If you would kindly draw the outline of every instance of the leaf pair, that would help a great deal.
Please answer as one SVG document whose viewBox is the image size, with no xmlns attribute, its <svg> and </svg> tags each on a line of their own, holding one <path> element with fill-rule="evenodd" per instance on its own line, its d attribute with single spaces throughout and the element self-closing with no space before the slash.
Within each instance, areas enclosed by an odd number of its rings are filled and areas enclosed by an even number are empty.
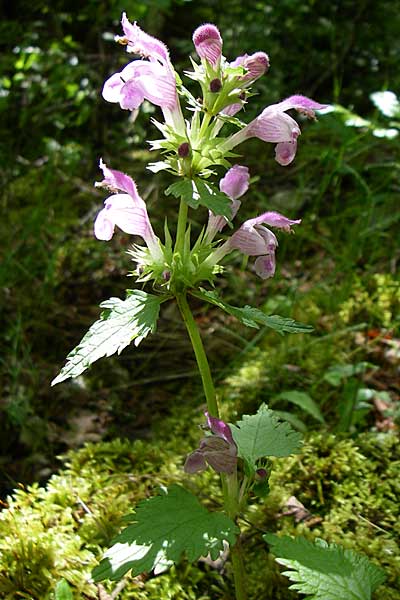
<svg viewBox="0 0 400 600">
<path fill-rule="evenodd" d="M 92 363 L 105 356 L 110 356 L 115 353 L 119 353 L 133 341 L 136 346 L 150 333 L 154 333 L 159 315 L 160 306 L 170 296 L 158 296 L 139 290 L 128 290 L 127 299 L 111 298 L 99 306 L 104 309 L 99 320 L 92 325 L 79 344 L 67 357 L 67 362 L 57 377 L 53 380 L 52 385 L 59 383 L 71 377 L 76 377 L 83 373 Z M 260 310 L 247 306 L 243 308 L 234 307 L 222 301 L 215 292 L 202 290 L 201 292 L 193 292 L 194 295 L 221 308 L 238 319 L 247 326 L 257 328 L 261 325 L 269 327 L 280 333 L 299 333 L 312 331 L 311 327 L 277 315 L 268 316 Z"/>
</svg>

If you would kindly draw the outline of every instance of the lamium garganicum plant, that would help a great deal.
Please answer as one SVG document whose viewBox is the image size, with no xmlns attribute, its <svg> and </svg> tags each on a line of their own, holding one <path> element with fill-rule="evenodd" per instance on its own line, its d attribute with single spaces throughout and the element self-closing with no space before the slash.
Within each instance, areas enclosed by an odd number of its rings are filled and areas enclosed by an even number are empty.
<svg viewBox="0 0 400 600">
<path fill-rule="evenodd" d="M 294 110 L 312 119 L 323 105 L 302 95 L 295 95 L 263 109 L 257 117 L 247 124 L 237 117 L 251 98 L 253 84 L 269 70 L 269 56 L 262 51 L 243 55 L 230 62 L 222 54 L 223 40 L 217 27 L 212 24 L 200 25 L 192 36 L 198 59 L 185 75 L 200 85 L 201 100 L 194 97 L 174 70 L 167 47 L 160 41 L 145 32 L 122 15 L 123 36 L 117 36 L 115 40 L 136 58 L 105 82 L 102 93 L 105 101 L 117 103 L 126 111 L 137 110 L 145 99 L 161 108 L 163 121 L 152 120 L 162 137 L 150 143 L 152 149 L 160 151 L 162 159 L 147 166 L 155 174 L 165 170 L 174 180 L 164 192 L 179 201 L 176 235 L 174 240 L 166 223 L 162 239 L 154 231 L 140 190 L 131 177 L 100 161 L 103 180 L 95 185 L 108 189 L 109 194 L 94 223 L 94 235 L 100 240 L 111 240 L 116 228 L 143 239 L 145 245 L 134 244 L 129 252 L 135 264 L 134 275 L 141 287 L 151 283 L 151 293 L 140 289 L 128 290 L 125 300 L 112 298 L 102 303 L 103 312 L 69 356 L 66 364 L 52 384 L 79 376 L 97 359 L 121 351 L 134 340 L 136 346 L 149 334 L 155 331 L 161 303 L 176 301 L 188 332 L 197 361 L 207 403 L 202 439 L 185 460 L 183 468 L 190 476 L 209 467 L 219 473 L 224 501 L 220 511 L 209 512 L 186 488 L 175 485 L 140 503 L 130 521 L 93 573 L 94 580 L 119 579 L 131 569 L 133 575 L 152 571 L 157 575 L 185 555 L 190 562 L 208 554 L 215 560 L 229 544 L 236 600 L 247 600 L 246 583 L 240 535 L 240 517 L 255 496 L 265 496 L 269 493 L 270 457 L 284 457 L 301 450 L 301 435 L 263 404 L 255 415 L 245 415 L 235 425 L 221 421 L 210 368 L 197 325 L 188 302 L 188 295 L 217 306 L 249 327 L 267 326 L 282 334 L 310 332 L 312 327 L 249 306 L 235 307 L 225 302 L 216 291 L 216 282 L 223 272 L 222 261 L 235 250 L 255 258 L 254 267 L 256 275 L 265 280 L 274 276 L 278 243 L 277 234 L 290 232 L 302 222 L 273 211 L 266 211 L 233 227 L 240 213 L 241 202 L 250 185 L 250 174 L 247 165 L 237 163 L 237 147 L 254 137 L 275 145 L 275 160 L 284 167 L 295 159 L 300 126 L 288 112 Z M 280 540 L 269 534 L 265 539 L 272 548 L 278 547 L 281 562 L 293 569 L 290 573 L 295 589 L 317 594 L 309 598 L 328 598 L 319 594 L 318 576 L 314 588 L 307 588 L 307 564 L 302 571 L 299 566 L 303 556 L 318 554 L 348 569 L 349 593 L 340 588 L 340 600 L 355 598 L 366 600 L 382 579 L 380 570 L 363 559 L 363 592 L 353 595 L 354 556 L 326 546 L 298 545 L 290 539 Z M 208 209 L 208 221 L 196 240 L 192 240 L 188 217 L 188 210 Z M 190 118 L 184 118 L 182 103 L 186 104 Z M 233 232 L 221 238 L 228 225 Z M 312 560 L 314 572 L 318 561 Z"/>
</svg>

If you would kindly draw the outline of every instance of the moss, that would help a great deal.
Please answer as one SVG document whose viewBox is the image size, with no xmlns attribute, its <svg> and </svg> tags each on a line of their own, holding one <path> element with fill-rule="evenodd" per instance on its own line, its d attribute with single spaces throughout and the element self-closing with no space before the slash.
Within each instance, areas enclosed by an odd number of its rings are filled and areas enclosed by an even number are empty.
<svg viewBox="0 0 400 600">
<path fill-rule="evenodd" d="M 201 420 L 201 414 L 183 408 L 164 423 L 153 441 L 115 441 L 88 445 L 79 450 L 70 452 L 63 460 L 64 465 L 59 474 L 52 477 L 44 489 L 36 485 L 16 492 L 0 516 L 0 596 L 8 600 L 19 597 L 34 600 L 53 599 L 56 582 L 64 577 L 74 589 L 74 598 L 98 598 L 98 589 L 90 581 L 90 571 L 121 526 L 121 516 L 131 511 L 139 500 L 150 495 L 158 485 L 179 481 L 200 494 L 205 503 L 211 505 L 211 498 L 218 497 L 218 479 L 211 471 L 189 480 L 182 471 L 183 456 L 198 441 L 199 433 L 190 423 Z M 272 477 L 273 490 L 266 503 L 256 502 L 250 506 L 243 525 L 250 596 L 288 600 L 296 597 L 287 590 L 287 584 L 259 536 L 245 522 L 251 522 L 264 531 L 280 531 L 291 534 L 302 533 L 310 537 L 320 536 L 363 552 L 386 569 L 388 582 L 379 589 L 380 600 L 396 600 L 400 590 L 396 575 L 399 571 L 399 507 L 396 501 L 399 490 L 399 449 L 392 435 L 362 435 L 355 441 L 321 434 L 310 437 L 301 456 L 277 460 Z M 161 576 L 130 578 L 119 596 L 122 600 L 230 600 L 233 596 L 228 562 L 225 579 L 205 564 L 190 565 L 184 561 Z M 323 521 L 311 530 L 304 524 L 295 525 L 291 517 L 276 518 L 288 497 L 293 494 L 313 513 L 321 517 Z M 115 584 L 105 583 L 106 590 L 114 589 Z"/>
<path fill-rule="evenodd" d="M 339 314 L 344 323 L 348 323 L 355 319 L 366 318 L 376 324 L 385 327 L 391 327 L 399 310 L 400 304 L 400 284 L 394 276 L 388 273 L 377 273 L 364 281 L 357 277 L 348 299 L 340 306 Z"/>
<path fill-rule="evenodd" d="M 277 528 L 288 534 L 304 534 L 311 538 L 320 537 L 363 553 L 386 570 L 387 578 L 386 584 L 379 588 L 379 600 L 393 600 L 400 595 L 400 508 L 398 500 L 400 496 L 400 446 L 396 435 L 386 434 L 361 434 L 356 440 L 342 439 L 322 433 L 311 437 L 302 455 L 290 458 L 286 462 L 280 461 L 280 468 L 273 473 L 271 485 L 275 491 L 278 487 L 284 500 L 293 494 L 314 515 L 318 515 L 323 521 L 310 530 L 305 523 L 294 526 L 292 519 L 284 518 L 279 521 Z"/>
</svg>

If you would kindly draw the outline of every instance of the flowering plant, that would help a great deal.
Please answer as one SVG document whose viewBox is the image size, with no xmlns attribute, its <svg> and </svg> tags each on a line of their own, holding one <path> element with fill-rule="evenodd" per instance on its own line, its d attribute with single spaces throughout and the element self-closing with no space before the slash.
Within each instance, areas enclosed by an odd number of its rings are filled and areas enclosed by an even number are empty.
<svg viewBox="0 0 400 600">
<path fill-rule="evenodd" d="M 116 228 L 143 239 L 146 246 L 135 244 L 129 252 L 135 263 L 134 274 L 138 283 L 152 282 L 152 294 L 141 290 L 128 290 L 126 300 L 112 298 L 102 304 L 103 312 L 68 358 L 67 362 L 53 383 L 80 375 L 97 359 L 121 351 L 134 340 L 136 346 L 150 333 L 155 331 L 161 303 L 170 300 L 177 302 L 192 343 L 207 400 L 206 433 L 196 449 L 185 459 L 184 470 L 190 475 L 209 467 L 220 474 L 224 502 L 223 511 L 209 512 L 183 487 L 175 485 L 139 505 L 130 525 L 122 532 L 93 573 L 95 580 L 120 578 L 130 569 L 134 575 L 147 571 L 161 572 L 185 555 L 191 561 L 208 554 L 216 560 L 227 543 L 230 547 L 236 598 L 242 600 L 247 598 L 239 524 L 240 516 L 251 499 L 258 495 L 267 495 L 271 466 L 270 457 L 283 457 L 300 450 L 302 436 L 264 405 L 253 415 L 246 415 L 234 425 L 221 420 L 208 360 L 188 300 L 188 294 L 217 306 L 249 327 L 267 326 L 282 334 L 308 332 L 312 327 L 249 306 L 235 307 L 225 302 L 214 289 L 207 289 L 223 271 L 221 261 L 234 250 L 255 258 L 254 269 L 259 278 L 274 277 L 278 240 L 274 231 L 290 233 L 301 221 L 270 210 L 245 221 L 223 241 L 219 235 L 238 215 L 242 200 L 250 185 L 249 169 L 245 165 L 232 163 L 238 156 L 233 150 L 252 136 L 275 145 L 275 158 L 281 166 L 289 165 L 295 158 L 300 127 L 287 111 L 294 110 L 312 119 L 322 104 L 298 94 L 266 108 L 247 125 L 237 117 L 251 97 L 251 86 L 269 69 L 269 57 L 263 52 L 240 56 L 230 63 L 222 54 L 223 41 L 216 25 L 206 24 L 195 29 L 193 40 L 199 61 L 192 60 L 193 70 L 185 74 L 200 85 L 203 99 L 198 100 L 186 89 L 171 63 L 168 49 L 162 42 L 144 32 L 123 13 L 122 24 L 124 35 L 115 39 L 130 53 L 138 56 L 105 82 L 102 93 L 105 100 L 116 103 L 128 111 L 136 109 L 146 100 L 160 107 L 164 118 L 163 122 L 152 119 L 163 137 L 151 143 L 152 149 L 161 151 L 162 159 L 147 166 L 154 173 L 165 171 L 176 179 L 164 193 L 180 200 L 175 240 L 166 225 L 163 240 L 154 233 L 145 203 L 131 177 L 100 162 L 103 178 L 97 185 L 111 191 L 95 220 L 94 233 L 99 240 L 111 240 Z M 192 244 L 188 220 L 188 209 L 208 209 L 208 222 Z M 192 118 L 184 119 L 181 100 L 185 100 Z M 226 134 L 227 125 L 236 130 L 233 134 Z"/>
</svg>

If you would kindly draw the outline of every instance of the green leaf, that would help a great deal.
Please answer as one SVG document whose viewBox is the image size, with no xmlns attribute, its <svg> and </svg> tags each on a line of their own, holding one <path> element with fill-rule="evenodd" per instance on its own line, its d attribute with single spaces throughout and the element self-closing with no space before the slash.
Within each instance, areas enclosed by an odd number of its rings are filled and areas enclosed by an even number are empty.
<svg viewBox="0 0 400 600">
<path fill-rule="evenodd" d="M 290 403 L 300 407 L 306 412 L 312 416 L 321 423 L 325 422 L 324 418 L 318 406 L 311 397 L 307 393 L 293 390 L 294 391 L 286 391 L 282 392 L 274 398 L 273 403 L 274 403 L 280 400 L 285 400 Z"/>
<path fill-rule="evenodd" d="M 210 210 L 216 215 L 221 215 L 230 220 L 232 219 L 232 208 L 231 210 L 232 203 L 230 199 L 227 195 L 220 191 L 212 184 L 204 181 L 199 178 L 195 178 L 194 183 L 198 196 L 198 203 L 204 206 Z"/>
<path fill-rule="evenodd" d="M 349 363 L 341 364 L 336 364 L 330 367 L 324 376 L 324 380 L 336 387 L 341 385 L 342 381 L 356 375 L 365 373 L 369 369 L 376 369 L 377 366 L 365 361 L 354 364 Z"/>
<path fill-rule="evenodd" d="M 281 419 L 288 422 L 294 429 L 302 433 L 306 433 L 308 429 L 305 423 L 299 418 L 291 412 L 283 411 L 274 409 L 274 413 Z"/>
<path fill-rule="evenodd" d="M 190 492 L 177 485 L 172 485 L 160 495 L 143 501 L 138 506 L 135 514 L 127 517 L 135 523 L 130 525 L 114 540 L 115 544 L 106 552 L 105 557 L 92 573 L 94 580 L 98 581 L 108 578 L 114 580 L 120 579 L 131 568 L 133 576 L 154 570 L 157 574 L 180 560 L 183 554 L 192 562 L 210 553 L 212 559 L 216 560 L 223 549 L 223 541 L 226 540 L 230 545 L 234 543 L 239 530 L 232 520 L 222 513 L 209 513 Z"/>
<path fill-rule="evenodd" d="M 259 329 L 260 325 L 268 327 L 283 335 L 285 333 L 310 333 L 313 329 L 311 326 L 302 324 L 290 318 L 282 317 L 278 315 L 266 315 L 263 311 L 246 305 L 244 308 L 235 307 L 224 302 L 215 291 L 207 291 L 202 288 L 200 292 L 191 292 L 196 296 L 217 306 L 229 314 L 235 317 L 246 326 Z"/>
<path fill-rule="evenodd" d="M 55 600 L 73 600 L 73 594 L 71 589 L 69 585 L 65 579 L 61 579 L 57 584 L 55 588 Z"/>
<path fill-rule="evenodd" d="M 285 457 L 300 451 L 302 437 L 300 433 L 295 431 L 287 422 L 283 422 L 264 404 L 262 404 L 255 415 L 244 415 L 242 420 L 231 426 L 232 434 L 235 442 L 238 448 L 238 455 L 255 468 L 257 460 L 266 456 Z"/>
<path fill-rule="evenodd" d="M 195 209 L 199 207 L 199 202 L 197 197 L 195 197 L 192 180 L 183 178 L 168 187 L 165 191 L 165 195 L 172 195 L 180 200 L 182 198 L 189 206 Z"/>
<path fill-rule="evenodd" d="M 140 290 L 128 291 L 128 296 L 125 301 L 118 298 L 111 298 L 100 305 L 104 310 L 101 314 L 100 319 L 92 325 L 79 344 L 67 357 L 67 363 L 52 383 L 52 386 L 71 377 L 77 377 L 87 369 L 92 363 L 105 356 L 109 356 L 117 352 L 119 353 L 134 340 L 135 347 L 150 333 L 155 331 L 160 307 L 163 297 L 152 295 Z"/>
<path fill-rule="evenodd" d="M 313 543 L 301 537 L 293 539 L 287 536 L 281 538 L 271 534 L 265 534 L 264 538 L 277 558 L 277 562 L 290 569 L 284 573 L 294 584 L 289 588 L 307 595 L 307 600 L 370 600 L 373 592 L 385 579 L 385 575 L 382 569 L 372 563 L 364 556 L 353 551 L 345 549 L 335 544 L 328 544 L 322 540 L 317 540 Z"/>
</svg>

